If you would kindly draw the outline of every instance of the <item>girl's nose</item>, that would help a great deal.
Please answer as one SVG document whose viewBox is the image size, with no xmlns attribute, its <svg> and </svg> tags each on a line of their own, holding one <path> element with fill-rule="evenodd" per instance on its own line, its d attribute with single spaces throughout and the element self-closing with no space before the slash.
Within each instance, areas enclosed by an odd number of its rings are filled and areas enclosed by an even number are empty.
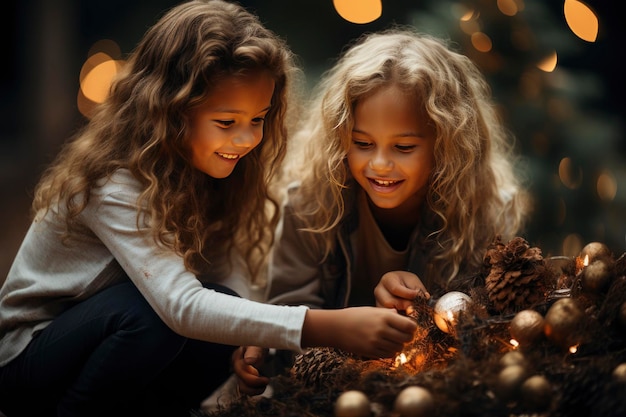
<svg viewBox="0 0 626 417">
<path fill-rule="evenodd" d="M 369 167 L 373 170 L 378 172 L 382 172 L 389 171 L 393 168 L 393 163 L 392 159 L 386 156 L 384 152 L 377 152 L 372 157 L 369 162 Z"/>
<path fill-rule="evenodd" d="M 247 148 L 256 146 L 260 141 L 260 137 L 256 136 L 262 136 L 262 132 L 256 132 L 255 129 L 241 129 L 234 137 L 232 141 L 235 146 L 239 147 L 243 147 Z"/>
</svg>

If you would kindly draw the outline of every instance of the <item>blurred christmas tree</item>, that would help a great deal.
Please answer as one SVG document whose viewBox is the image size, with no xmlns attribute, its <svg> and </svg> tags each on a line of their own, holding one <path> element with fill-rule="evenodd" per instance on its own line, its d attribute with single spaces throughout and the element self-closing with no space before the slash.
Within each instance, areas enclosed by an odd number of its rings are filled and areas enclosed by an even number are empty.
<svg viewBox="0 0 626 417">
<path fill-rule="evenodd" d="M 565 3 L 534 0 L 510 0 L 502 1 L 466 0 L 460 3 L 433 1 L 426 4 L 427 13 L 416 11 L 410 20 L 413 25 L 432 33 L 455 40 L 464 52 L 482 68 L 492 87 L 496 101 L 501 105 L 504 119 L 517 138 L 517 146 L 523 158 L 519 173 L 526 176 L 535 198 L 535 211 L 526 236 L 547 253 L 575 255 L 587 241 L 603 241 L 616 252 L 623 250 L 626 227 L 623 216 L 626 211 L 623 123 L 620 107 L 613 107 L 612 96 L 619 94 L 618 88 L 606 77 L 612 55 L 609 45 L 617 45 L 603 20 L 599 19 L 599 37 L 593 44 L 580 38 L 569 28 L 564 15 Z M 594 13 L 588 6 L 577 1 L 578 5 Z"/>
</svg>

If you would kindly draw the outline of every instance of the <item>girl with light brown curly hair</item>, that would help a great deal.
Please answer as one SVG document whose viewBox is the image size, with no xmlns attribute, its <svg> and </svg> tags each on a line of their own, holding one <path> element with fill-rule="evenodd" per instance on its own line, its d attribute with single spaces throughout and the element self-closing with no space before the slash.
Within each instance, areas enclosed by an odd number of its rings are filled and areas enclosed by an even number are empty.
<svg viewBox="0 0 626 417">
<path fill-rule="evenodd" d="M 9 416 L 186 416 L 230 375 L 230 358 L 236 346 L 249 344 L 298 351 L 310 346 L 335 346 L 370 357 L 393 356 L 411 336 L 416 324 L 384 308 L 344 309 L 331 312 L 309 310 L 307 306 L 277 306 L 247 300 L 248 280 L 258 272 L 277 220 L 276 203 L 267 188 L 286 152 L 287 105 L 297 68 L 285 43 L 262 25 L 256 17 L 238 5 L 219 0 L 185 2 L 168 11 L 146 34 L 128 60 L 125 70 L 113 84 L 108 99 L 100 106 L 82 132 L 65 146 L 36 188 L 34 203 L 35 218 L 24 239 L 0 293 L 0 410 Z"/>
<path fill-rule="evenodd" d="M 338 308 L 348 306 L 376 305 L 404 311 L 419 296 L 441 295 L 459 280 L 479 272 L 486 249 L 497 235 L 509 240 L 522 228 L 529 209 L 528 195 L 515 169 L 512 139 L 500 119 L 485 78 L 469 58 L 457 52 L 443 40 L 417 32 L 411 28 L 394 27 L 388 30 L 364 35 L 348 48 L 318 84 L 300 130 L 289 144 L 287 180 L 291 181 L 269 266 L 268 300 L 272 303 L 289 305 L 304 304 L 314 308 Z M 235 365 L 241 391 L 258 393 L 267 381 Z M 264 352 L 247 348 L 249 358 L 261 358 Z"/>
</svg>

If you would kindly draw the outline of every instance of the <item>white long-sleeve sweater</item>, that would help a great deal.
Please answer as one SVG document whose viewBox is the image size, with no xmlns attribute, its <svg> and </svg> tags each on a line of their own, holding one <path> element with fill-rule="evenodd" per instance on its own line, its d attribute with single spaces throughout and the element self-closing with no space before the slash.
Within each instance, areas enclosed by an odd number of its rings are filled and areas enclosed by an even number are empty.
<svg viewBox="0 0 626 417">
<path fill-rule="evenodd" d="M 185 269 L 182 257 L 156 244 L 148 230 L 137 227 L 137 198 L 141 191 L 140 183 L 126 170 L 120 170 L 93 192 L 88 206 L 80 213 L 80 222 L 86 229 L 78 241 L 62 244 L 60 226 L 53 222 L 54 216 L 50 213 L 32 223 L 24 239 L 0 292 L 0 366 L 5 365 L 25 349 L 35 333 L 45 327 L 62 311 L 128 276 L 160 317 L 172 330 L 185 337 L 232 345 L 255 345 L 301 352 L 301 333 L 307 307 L 301 306 L 294 307 L 265 304 L 223 294 L 204 288 L 196 276 Z M 241 293 L 246 287 L 243 276 L 235 270 L 227 276 L 213 276 L 213 280 Z"/>
</svg>

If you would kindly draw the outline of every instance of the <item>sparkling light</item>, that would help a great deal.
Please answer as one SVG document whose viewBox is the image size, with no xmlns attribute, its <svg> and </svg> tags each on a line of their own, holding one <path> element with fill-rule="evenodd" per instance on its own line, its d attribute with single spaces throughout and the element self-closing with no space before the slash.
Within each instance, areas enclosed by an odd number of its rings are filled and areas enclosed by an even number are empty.
<svg viewBox="0 0 626 417">
<path fill-rule="evenodd" d="M 397 367 L 406 363 L 407 362 L 407 358 L 405 354 L 406 353 L 400 353 L 395 359 L 395 366 Z"/>
</svg>

